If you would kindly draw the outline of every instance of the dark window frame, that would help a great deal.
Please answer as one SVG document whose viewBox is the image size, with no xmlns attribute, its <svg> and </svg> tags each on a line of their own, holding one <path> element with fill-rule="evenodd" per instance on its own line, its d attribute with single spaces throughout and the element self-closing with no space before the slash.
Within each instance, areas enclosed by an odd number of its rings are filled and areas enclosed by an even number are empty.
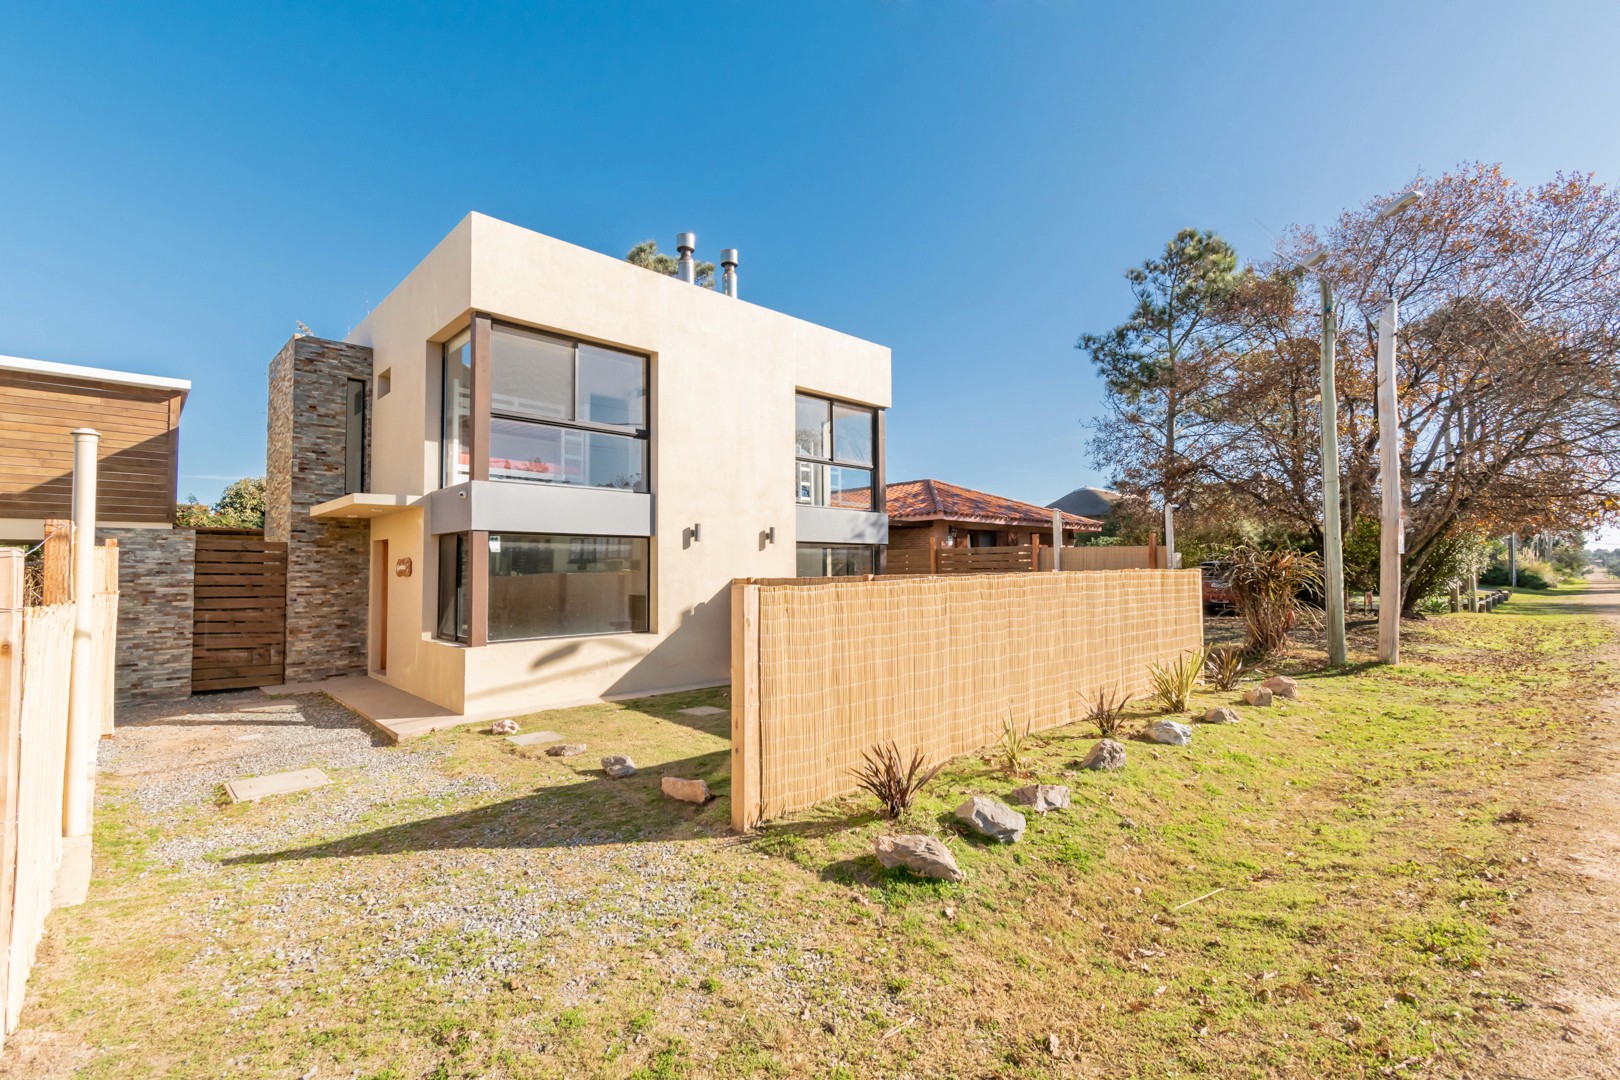
<svg viewBox="0 0 1620 1080">
<path fill-rule="evenodd" d="M 471 533 L 462 532 L 442 534 L 438 537 L 438 572 L 434 637 L 438 640 L 469 644 L 471 635 Z M 452 616 L 450 633 L 445 631 L 447 613 Z M 463 630 L 461 617 L 464 610 L 467 614 L 467 625 Z M 445 595 L 447 580 L 450 586 L 450 596 Z M 448 612 L 446 605 L 448 599 L 450 606 Z M 447 568 L 447 547 L 449 556 Z"/>
<path fill-rule="evenodd" d="M 367 441 L 366 436 L 370 407 L 370 390 L 367 379 L 347 378 L 346 383 L 345 404 L 344 495 L 366 491 L 367 456 Z"/>
<path fill-rule="evenodd" d="M 568 541 L 570 551 L 604 547 L 613 544 L 642 545 L 640 578 L 645 587 L 643 594 L 644 604 L 639 628 L 633 623 L 630 629 L 613 629 L 496 637 L 492 632 L 488 639 L 489 644 L 516 642 L 647 634 L 654 633 L 653 605 L 654 576 L 652 572 L 653 542 L 652 537 L 574 533 L 537 533 L 504 530 L 490 533 L 506 539 L 529 538 Z M 491 588 L 490 582 L 496 575 L 492 565 L 483 584 L 487 595 Z"/>
<path fill-rule="evenodd" d="M 795 503 L 802 506 L 827 506 L 833 508 L 831 503 L 819 503 L 799 498 L 800 478 L 799 463 L 869 472 L 871 476 L 871 506 L 858 512 L 883 512 L 884 500 L 882 496 L 884 451 L 882 444 L 884 433 L 881 408 L 853 401 L 796 389 L 794 397 L 795 421 Z M 870 419 L 870 463 L 837 457 L 836 409 L 840 406 L 865 412 Z M 800 451 L 797 436 L 797 411 L 801 399 L 826 405 L 826 426 L 827 456 L 808 455 Z"/>
<path fill-rule="evenodd" d="M 573 418 L 569 419 L 550 418 L 542 419 L 510 411 L 503 411 L 491 405 L 489 418 L 528 426 L 580 431 L 636 440 L 642 444 L 642 474 L 640 484 L 627 488 L 570 483 L 533 477 L 522 479 L 501 478 L 498 482 L 551 484 L 570 487 L 587 487 L 595 490 L 646 493 L 651 491 L 652 405 L 650 355 L 569 335 L 504 321 L 491 321 L 491 372 L 495 363 L 493 343 L 494 331 L 502 329 L 538 335 L 570 345 L 573 355 L 570 379 Z M 623 357 L 634 357 L 640 361 L 640 381 L 644 403 L 643 421 L 639 427 L 584 421 L 579 418 L 579 401 L 581 346 L 607 350 Z"/>
<path fill-rule="evenodd" d="M 877 545 L 855 544 L 842 544 L 802 542 L 796 545 L 796 557 L 806 549 L 817 549 L 822 555 L 822 573 L 811 575 L 795 575 L 807 577 L 830 577 L 858 576 L 865 574 L 877 575 L 880 571 L 880 549 Z M 839 550 L 857 550 L 866 552 L 870 560 L 870 569 L 847 575 L 836 575 L 827 573 L 828 568 L 827 563 L 830 553 Z"/>
<path fill-rule="evenodd" d="M 471 363 L 472 331 L 470 327 L 454 334 L 440 345 L 440 413 L 439 452 L 441 476 L 440 488 L 466 481 L 455 479 L 455 463 L 451 460 L 450 439 L 454 417 L 450 378 L 452 366 L 450 354 L 452 346 L 457 346 L 457 353 L 463 348 L 469 349 L 467 369 L 470 383 L 472 367 Z M 468 405 L 469 431 L 470 436 L 471 418 L 476 405 L 470 399 Z M 468 442 L 469 458 L 467 479 L 471 479 L 471 438 Z"/>
</svg>

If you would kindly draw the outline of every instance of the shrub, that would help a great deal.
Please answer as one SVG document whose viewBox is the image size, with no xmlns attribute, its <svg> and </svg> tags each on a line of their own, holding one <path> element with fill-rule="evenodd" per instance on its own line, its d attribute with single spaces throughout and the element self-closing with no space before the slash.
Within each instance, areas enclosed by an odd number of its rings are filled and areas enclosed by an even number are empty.
<svg viewBox="0 0 1620 1080">
<path fill-rule="evenodd" d="M 1550 565 L 1534 559 L 1525 559 L 1520 562 L 1517 568 L 1517 585 L 1524 588 L 1541 589 L 1556 588 L 1556 573 Z M 1486 586 L 1501 587 L 1510 585 L 1510 575 L 1506 566 L 1492 566 L 1480 575 L 1479 583 Z"/>
<path fill-rule="evenodd" d="M 1208 681 L 1217 689 L 1225 691 L 1233 689 L 1241 677 L 1249 669 L 1243 648 L 1236 645 L 1224 645 L 1210 649 L 1205 664 L 1205 674 Z"/>
<path fill-rule="evenodd" d="M 1004 726 L 1002 745 L 1003 766 L 1010 775 L 1021 776 L 1028 774 L 1027 743 L 1030 729 L 1028 723 L 1020 733 L 1010 712 Z"/>
<path fill-rule="evenodd" d="M 1200 679 L 1207 656 L 1207 650 L 1192 650 L 1167 663 L 1154 663 L 1150 669 L 1150 678 L 1154 697 L 1167 712 L 1183 712 L 1187 710 L 1191 694 Z"/>
<path fill-rule="evenodd" d="M 1314 618 L 1314 613 L 1298 600 L 1302 590 L 1321 587 L 1323 566 L 1317 554 L 1285 548 L 1262 550 L 1252 545 L 1236 545 L 1220 562 L 1221 572 L 1229 583 L 1234 597 L 1234 606 L 1245 624 L 1247 652 L 1251 655 L 1287 655 L 1289 649 L 1288 632 L 1299 620 Z"/>
<path fill-rule="evenodd" d="M 882 805 L 884 814 L 891 819 L 897 818 L 910 809 L 919 791 L 942 770 L 945 762 L 926 769 L 921 751 L 914 752 L 908 765 L 904 763 L 896 744 L 891 742 L 886 745 L 880 745 L 863 752 L 864 765 L 853 771 L 859 786 L 874 795 Z"/>
<path fill-rule="evenodd" d="M 1101 738 L 1113 738 L 1117 735 L 1121 721 L 1120 714 L 1133 696 L 1128 692 L 1120 696 L 1117 689 L 1112 691 L 1099 688 L 1091 701 L 1086 719 L 1095 725 Z"/>
</svg>

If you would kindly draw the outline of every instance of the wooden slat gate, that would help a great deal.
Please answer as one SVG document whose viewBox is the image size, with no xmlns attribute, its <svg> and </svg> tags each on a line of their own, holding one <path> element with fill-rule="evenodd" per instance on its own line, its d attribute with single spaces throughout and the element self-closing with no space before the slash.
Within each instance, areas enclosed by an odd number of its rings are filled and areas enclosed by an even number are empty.
<svg viewBox="0 0 1620 1080">
<path fill-rule="evenodd" d="M 266 541 L 258 530 L 198 530 L 196 534 L 192 692 L 275 685 L 284 681 L 287 544 Z"/>
</svg>

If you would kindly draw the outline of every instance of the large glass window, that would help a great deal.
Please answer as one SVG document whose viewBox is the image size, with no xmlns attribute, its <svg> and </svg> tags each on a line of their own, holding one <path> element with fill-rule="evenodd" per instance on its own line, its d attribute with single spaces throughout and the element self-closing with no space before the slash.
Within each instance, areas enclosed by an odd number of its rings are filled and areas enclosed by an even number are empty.
<svg viewBox="0 0 1620 1080">
<path fill-rule="evenodd" d="M 799 544 L 797 548 L 797 577 L 827 577 L 869 575 L 874 574 L 875 558 L 875 548 L 868 546 L 847 546 Z"/>
<path fill-rule="evenodd" d="M 436 627 L 436 637 L 465 643 L 469 640 L 470 624 L 469 559 L 469 537 L 467 533 L 441 535 L 439 539 L 438 578 L 438 605 Z"/>
<path fill-rule="evenodd" d="M 490 478 L 647 491 L 647 358 L 515 327 L 497 326 L 492 329 L 492 370 Z"/>
<path fill-rule="evenodd" d="M 471 333 L 464 332 L 444 345 L 443 414 L 441 445 L 443 450 L 442 485 L 449 486 L 470 479 L 471 403 Z"/>
<path fill-rule="evenodd" d="M 648 542 L 647 538 L 501 533 L 489 534 L 489 641 L 648 631 L 650 624 Z"/>
<path fill-rule="evenodd" d="M 875 413 L 873 409 L 800 394 L 796 399 L 796 499 L 800 504 L 864 510 L 873 510 Z"/>
</svg>

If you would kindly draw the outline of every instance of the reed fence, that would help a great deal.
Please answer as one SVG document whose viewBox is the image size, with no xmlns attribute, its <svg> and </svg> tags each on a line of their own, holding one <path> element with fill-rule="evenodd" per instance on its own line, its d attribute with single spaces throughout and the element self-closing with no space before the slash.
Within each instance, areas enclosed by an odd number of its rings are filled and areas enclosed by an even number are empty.
<svg viewBox="0 0 1620 1080">
<path fill-rule="evenodd" d="M 64 781 L 76 606 L 64 595 L 63 559 L 68 557 L 67 546 L 46 540 L 43 579 L 30 607 L 22 550 L 0 550 L 0 790 L 3 794 L 4 820 L 0 840 L 0 1038 L 14 1030 L 22 1011 L 26 982 L 51 909 L 63 853 Z M 115 541 L 97 549 L 97 569 L 90 602 L 94 609 L 90 654 L 92 705 L 104 734 L 112 730 L 113 674 L 116 637 L 118 552 Z"/>
<path fill-rule="evenodd" d="M 1124 570 L 1091 573 L 1001 574 L 766 582 L 739 580 L 732 586 L 732 823 L 741 830 L 855 789 L 851 771 L 869 747 L 894 740 L 906 756 L 919 749 L 932 763 L 978 749 L 997 740 L 1007 719 L 1040 731 L 1084 717 L 1085 699 L 1099 689 L 1144 693 L 1151 664 L 1203 646 L 1199 572 Z"/>
</svg>

